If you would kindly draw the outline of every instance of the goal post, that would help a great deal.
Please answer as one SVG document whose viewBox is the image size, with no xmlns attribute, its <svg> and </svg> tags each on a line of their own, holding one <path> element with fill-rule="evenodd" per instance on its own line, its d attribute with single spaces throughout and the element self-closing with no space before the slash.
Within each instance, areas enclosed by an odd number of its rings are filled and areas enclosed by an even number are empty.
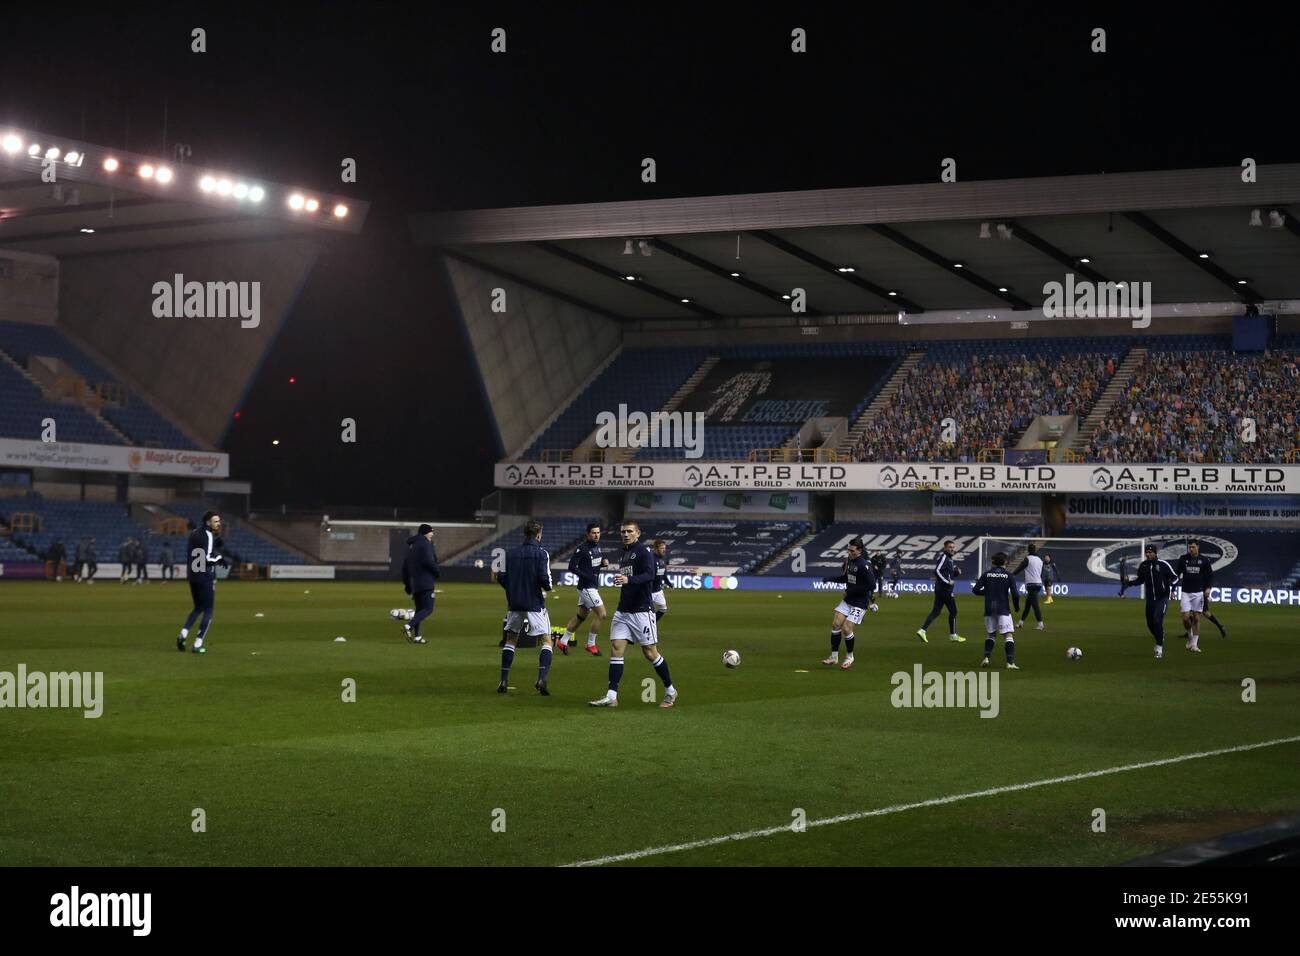
<svg viewBox="0 0 1300 956">
<path fill-rule="evenodd" d="M 1132 577 L 1143 559 L 1146 541 L 1144 537 L 1123 538 L 1111 537 L 1010 537 L 980 536 L 979 541 L 977 576 L 992 566 L 992 556 L 999 552 L 1007 553 L 1009 569 L 1014 569 L 1026 555 L 1029 543 L 1036 544 L 1038 556 L 1050 555 L 1055 569 L 1053 584 L 1110 579 L 1118 583 L 1122 577 Z"/>
</svg>

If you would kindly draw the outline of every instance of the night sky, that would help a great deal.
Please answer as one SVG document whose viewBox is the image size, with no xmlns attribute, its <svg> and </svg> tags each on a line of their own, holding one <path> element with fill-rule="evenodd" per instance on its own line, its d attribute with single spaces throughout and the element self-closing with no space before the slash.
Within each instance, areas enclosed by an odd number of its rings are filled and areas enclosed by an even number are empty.
<svg viewBox="0 0 1300 956">
<path fill-rule="evenodd" d="M 130 5 L 130 13 L 75 13 L 75 5 L 9 8 L 0 40 L 0 121 L 148 153 L 179 141 L 192 145 L 192 160 L 354 195 L 374 203 L 363 233 L 332 245 L 317 264 L 226 439 L 235 477 L 253 480 L 257 507 L 413 506 L 444 519 L 466 518 L 490 489 L 496 450 L 466 344 L 434 256 L 411 245 L 406 217 L 411 211 L 614 200 L 935 181 L 942 157 L 956 157 L 961 180 L 1239 164 L 1248 155 L 1262 164 L 1300 161 L 1294 114 L 1293 38 L 1284 21 L 1216 8 L 1134 12 L 1131 5 L 1048 12 L 1041 3 L 983 5 L 981 11 L 930 4 L 788 4 L 530 4 L 477 3 L 433 6 L 361 4 L 246 8 Z M 356 417 L 361 441 L 340 453 L 338 421 Z M 358 184 L 338 183 L 343 156 L 358 159 Z M 190 29 L 208 31 L 208 53 L 190 53 Z M 789 52 L 793 27 L 808 31 L 808 54 Z M 508 53 L 490 53 L 490 30 L 506 28 Z M 639 181 L 643 156 L 657 159 L 658 183 Z M 1090 53 L 1092 28 L 1107 29 L 1107 53 Z"/>
</svg>

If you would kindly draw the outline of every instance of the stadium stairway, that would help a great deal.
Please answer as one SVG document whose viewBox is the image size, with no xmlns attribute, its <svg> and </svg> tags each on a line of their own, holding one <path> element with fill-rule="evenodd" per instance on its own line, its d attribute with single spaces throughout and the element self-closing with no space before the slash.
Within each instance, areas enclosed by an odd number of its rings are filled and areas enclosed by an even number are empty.
<svg viewBox="0 0 1300 956">
<path fill-rule="evenodd" d="M 818 532 L 810 527 L 807 533 L 801 536 L 786 546 L 777 550 L 770 557 L 759 564 L 752 573 L 756 575 L 766 574 L 774 567 L 789 556 L 794 549 L 803 547 L 817 536 Z"/>
<path fill-rule="evenodd" d="M 663 413 L 672 413 L 681 403 L 709 373 L 720 360 L 720 356 L 712 355 L 705 358 L 698 368 L 686 379 L 660 410 Z M 631 461 L 637 453 L 638 449 L 629 449 L 621 448 L 615 450 L 613 457 L 616 463 L 625 463 Z M 594 431 L 592 437 L 588 440 L 594 443 Z"/>
<path fill-rule="evenodd" d="M 127 445 L 136 444 L 131 438 L 94 408 L 76 403 L 70 399 L 56 400 L 46 398 L 46 402 L 54 409 L 61 405 L 74 407 L 98 423 L 114 437 L 116 443 Z M 45 391 L 31 374 L 13 357 L 0 348 L 0 360 L 35 388 L 44 397 Z"/>
<path fill-rule="evenodd" d="M 1092 439 L 1099 427 L 1130 383 L 1134 372 L 1147 356 L 1146 347 L 1132 347 L 1126 354 L 1100 397 L 1076 432 L 1069 446 L 1071 451 L 1084 455 L 1091 445 Z"/>
<path fill-rule="evenodd" d="M 893 395 L 921 361 L 925 354 L 924 350 L 909 352 L 867 408 L 850 427 L 846 435 L 836 450 L 838 455 L 846 457 L 850 456 L 883 408 L 887 406 Z"/>
</svg>

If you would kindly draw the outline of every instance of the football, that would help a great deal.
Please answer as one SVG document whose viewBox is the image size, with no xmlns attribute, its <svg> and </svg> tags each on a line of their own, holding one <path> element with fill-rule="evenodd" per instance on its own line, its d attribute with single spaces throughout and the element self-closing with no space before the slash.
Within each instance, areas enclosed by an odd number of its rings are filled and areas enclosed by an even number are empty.
<svg viewBox="0 0 1300 956">
<path fill-rule="evenodd" d="M 1076 660 L 1082 657 L 1083 653 L 1081 649 L 1077 647 L 1069 647 L 1066 652 L 1068 660 Z"/>
<path fill-rule="evenodd" d="M 400 621 L 410 620 L 413 616 L 411 609 L 395 608 L 390 611 L 390 617 L 395 620 L 402 620 Z"/>
<path fill-rule="evenodd" d="M 724 652 L 722 656 L 722 661 L 726 667 L 733 668 L 738 667 L 741 661 L 741 656 L 738 651 L 731 649 Z"/>
</svg>

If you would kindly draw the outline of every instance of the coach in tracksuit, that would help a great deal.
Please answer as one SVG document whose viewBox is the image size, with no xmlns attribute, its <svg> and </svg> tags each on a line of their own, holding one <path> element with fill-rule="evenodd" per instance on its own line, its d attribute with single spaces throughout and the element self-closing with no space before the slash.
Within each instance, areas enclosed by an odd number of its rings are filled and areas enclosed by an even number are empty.
<svg viewBox="0 0 1300 956">
<path fill-rule="evenodd" d="M 416 534 L 407 540 L 408 551 L 403 564 L 403 580 L 405 592 L 413 598 L 416 612 L 410 622 L 403 622 L 402 629 L 407 642 L 418 644 L 427 644 L 420 631 L 422 623 L 434 611 L 434 591 L 437 579 L 440 575 L 435 547 L 433 543 L 433 528 L 427 524 L 420 524 Z"/>
<path fill-rule="evenodd" d="M 507 638 L 502 651 L 500 678 L 497 694 L 508 693 L 508 676 L 520 635 L 531 632 L 538 635 L 540 645 L 538 678 L 534 686 L 542 696 L 549 696 L 547 678 L 553 655 L 549 614 L 545 605 L 546 595 L 553 587 L 549 554 L 540 544 L 543 525 L 534 519 L 524 525 L 524 543 L 506 553 L 505 571 L 493 574 L 493 579 L 506 590 L 508 609 L 506 625 Z"/>
<path fill-rule="evenodd" d="M 951 642 L 964 642 L 966 639 L 956 633 L 957 606 L 953 596 L 956 578 L 961 574 L 953 558 L 956 548 L 955 540 L 944 541 L 943 550 L 935 569 L 934 598 L 932 609 L 922 625 L 916 632 L 922 641 L 928 643 L 927 628 L 940 614 L 943 609 L 947 608 Z"/>
<path fill-rule="evenodd" d="M 1019 669 L 1015 662 L 1015 645 L 1012 606 L 1019 612 L 1019 600 L 1015 579 L 1006 569 L 1007 555 L 1001 551 L 992 556 L 993 567 L 979 578 L 972 590 L 974 594 L 984 596 L 984 609 L 986 636 L 984 657 L 980 666 L 988 668 L 996 641 L 996 633 L 1005 634 L 1004 647 L 1008 669 Z"/>
<path fill-rule="evenodd" d="M 203 644 L 214 614 L 216 570 L 218 564 L 226 562 L 221 550 L 223 545 L 220 535 L 222 520 L 216 512 L 208 511 L 203 516 L 201 526 L 192 531 L 187 542 L 187 577 L 193 602 L 193 608 L 177 638 L 177 650 L 183 653 L 190 629 L 201 614 L 202 620 L 193 648 L 193 653 L 206 654 L 206 649 Z"/>
<path fill-rule="evenodd" d="M 1038 630 L 1044 630 L 1044 624 L 1038 597 L 1043 589 L 1043 560 L 1036 555 L 1037 546 L 1034 542 L 1027 545 L 1027 554 L 1015 571 L 1009 572 L 1014 576 L 1024 572 L 1027 597 L 1025 606 L 1016 626 L 1019 628 L 1032 610 L 1036 616 Z"/>
<path fill-rule="evenodd" d="M 1178 575 L 1168 562 L 1157 557 L 1157 547 L 1148 544 L 1145 550 L 1145 560 L 1139 567 L 1135 578 L 1121 580 L 1120 597 L 1130 587 L 1140 585 L 1144 587 L 1146 621 L 1149 631 L 1155 639 L 1155 657 L 1160 660 L 1163 656 L 1164 635 L 1164 622 L 1172 587 L 1178 581 Z"/>
</svg>

